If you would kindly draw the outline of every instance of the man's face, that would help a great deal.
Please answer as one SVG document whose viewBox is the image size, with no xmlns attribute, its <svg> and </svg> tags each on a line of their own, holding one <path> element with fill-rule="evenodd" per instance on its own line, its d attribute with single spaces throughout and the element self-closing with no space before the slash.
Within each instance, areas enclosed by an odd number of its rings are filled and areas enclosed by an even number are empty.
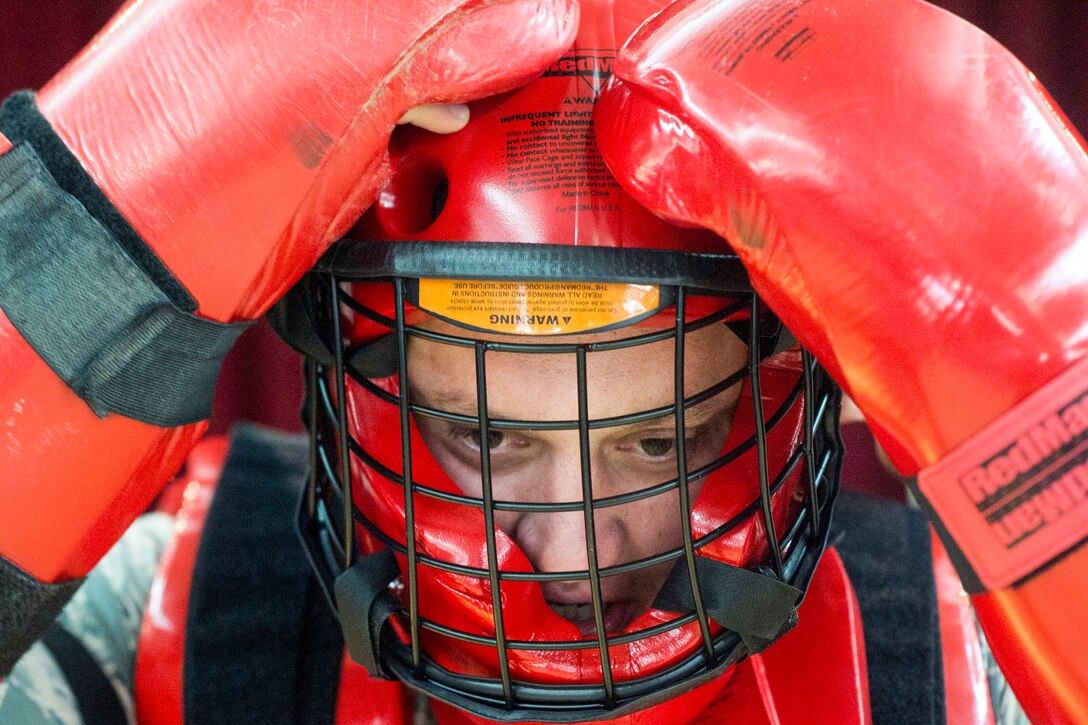
<svg viewBox="0 0 1088 725">
<path fill-rule="evenodd" d="M 489 435 L 493 496 L 498 502 L 582 502 L 582 461 L 578 430 L 492 430 Z M 487 352 L 486 361 L 488 418 L 536 421 L 578 420 L 575 355 Z M 677 477 L 676 421 L 672 415 L 633 424 L 590 430 L 589 445 L 593 498 L 600 499 L 637 491 Z M 590 420 L 609 418 L 674 404 L 674 344 L 672 339 L 646 345 L 587 354 L 587 399 Z M 676 489 L 643 500 L 597 509 L 594 520 L 598 563 L 601 568 L 639 560 L 679 547 L 683 542 L 681 513 Z M 474 350 L 413 338 L 408 349 L 410 392 L 414 403 L 472 416 L 478 415 Z M 539 572 L 569 572 L 588 569 L 584 516 L 581 510 L 566 512 L 495 512 L 496 525 L 518 544 Z M 466 495 L 482 495 L 480 434 L 477 427 L 419 415 L 415 420 L 431 454 Z M 707 389 L 745 365 L 746 346 L 722 324 L 688 333 L 685 348 L 685 397 Z M 610 634 L 619 632 L 650 607 L 674 562 L 601 578 L 605 627 Z M 684 436 L 688 471 L 707 465 L 721 453 L 741 389 L 739 384 L 686 411 Z M 590 636 L 595 630 L 589 581 L 543 582 L 543 594 L 552 609 Z M 598 342 L 638 334 L 630 330 L 579 336 L 577 342 Z M 456 332 L 452 326 L 438 321 L 427 326 L 437 331 Z M 702 480 L 689 486 L 694 501 Z"/>
</svg>

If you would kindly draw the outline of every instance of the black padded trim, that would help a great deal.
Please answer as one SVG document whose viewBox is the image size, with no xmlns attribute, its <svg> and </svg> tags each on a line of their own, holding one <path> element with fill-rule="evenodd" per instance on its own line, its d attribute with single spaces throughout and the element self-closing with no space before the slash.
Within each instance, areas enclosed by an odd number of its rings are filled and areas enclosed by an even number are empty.
<svg viewBox="0 0 1088 725">
<path fill-rule="evenodd" d="M 58 622 L 54 622 L 42 639 L 42 643 L 47 647 L 66 679 L 74 697 L 84 723 L 98 725 L 127 725 L 128 719 L 117 693 L 96 660 L 79 639 L 70 633 Z"/>
<path fill-rule="evenodd" d="M 338 625 L 317 582 L 295 532 L 293 512 L 304 481 L 308 456 L 308 439 L 244 425 L 235 430 L 231 446 L 204 529 L 195 564 L 188 611 L 183 676 L 185 722 L 189 725 L 217 724 L 287 725 L 297 723 L 324 725 L 333 723 L 343 645 Z"/>
<path fill-rule="evenodd" d="M 569 280 L 586 282 L 649 283 L 685 286 L 731 293 L 751 293 L 752 289 L 746 272 L 735 254 L 677 253 L 671 250 L 638 249 L 504 242 L 451 242 L 433 241 L 379 242 L 345 239 L 332 246 L 315 265 L 316 271 L 332 273 L 345 279 L 370 279 L 396 276 L 420 278 L 515 280 Z"/>
<path fill-rule="evenodd" d="M 266 314 L 266 318 L 274 332 L 285 342 L 298 352 L 327 366 L 333 366 L 335 359 L 333 353 L 317 333 L 315 329 L 311 288 L 315 281 L 311 276 L 305 276 L 302 280 L 288 291 Z"/>
<path fill-rule="evenodd" d="M 280 338 L 299 353 L 328 367 L 335 366 L 335 356 L 318 333 L 313 308 L 314 300 L 312 286 L 318 282 L 314 276 L 307 275 L 267 312 L 266 318 L 272 328 Z M 398 367 L 397 342 L 394 334 L 388 333 L 365 344 L 355 346 L 346 353 L 345 366 L 365 378 L 381 378 L 396 374 Z"/>
<path fill-rule="evenodd" d="M 47 629 L 82 583 L 83 578 L 55 584 L 42 583 L 5 558 L 0 557 L 0 679 L 6 677 L 18 659 Z"/>
<path fill-rule="evenodd" d="M 108 230 L 128 255 L 167 295 L 176 306 L 187 312 L 194 312 L 197 308 L 196 301 L 172 274 L 99 188 L 38 110 L 33 91 L 20 91 L 9 97 L 0 108 L 0 131 L 15 145 L 25 142 L 32 146 L 60 188 L 80 202 L 85 209 Z"/>
<path fill-rule="evenodd" d="M 125 252 L 111 233 L 78 200 L 61 189 L 30 144 L 23 142 L 0 157 L 0 308 L 42 359 L 100 416 L 116 413 L 158 426 L 171 427 L 209 418 L 212 396 L 223 358 L 249 323 L 222 324 L 195 316 L 181 307 Z"/>
<path fill-rule="evenodd" d="M 893 502 L 843 493 L 837 503 L 831 543 L 839 551 L 858 598 L 864 629 L 873 725 L 908 723 L 914 725 L 945 725 L 943 662 L 929 528 L 924 516 L 919 512 Z"/>
</svg>

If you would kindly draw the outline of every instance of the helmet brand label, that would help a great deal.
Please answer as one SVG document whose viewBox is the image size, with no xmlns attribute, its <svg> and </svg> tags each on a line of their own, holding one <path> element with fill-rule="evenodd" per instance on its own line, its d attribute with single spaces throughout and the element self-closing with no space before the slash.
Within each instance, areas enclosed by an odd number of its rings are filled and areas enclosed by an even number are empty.
<svg viewBox="0 0 1088 725">
<path fill-rule="evenodd" d="M 615 326 L 655 312 L 663 305 L 659 286 L 615 283 L 575 282 L 540 282 L 420 279 L 419 284 L 418 305 L 421 309 L 464 326 L 495 332 L 525 335 L 553 335 L 586 332 Z"/>
<path fill-rule="evenodd" d="M 614 51 L 610 50 L 596 53 L 564 56 L 554 63 L 540 77 L 577 77 L 584 81 L 595 99 L 612 73 L 612 68 L 614 61 Z M 605 56 L 604 52 L 610 53 Z"/>
</svg>

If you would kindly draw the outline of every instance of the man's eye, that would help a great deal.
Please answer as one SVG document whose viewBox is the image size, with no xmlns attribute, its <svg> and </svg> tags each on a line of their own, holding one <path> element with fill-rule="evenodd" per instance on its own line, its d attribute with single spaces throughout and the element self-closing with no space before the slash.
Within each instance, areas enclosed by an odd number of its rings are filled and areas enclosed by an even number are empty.
<svg viewBox="0 0 1088 725">
<path fill-rule="evenodd" d="M 502 431 L 488 430 L 488 447 L 491 449 L 497 448 L 505 439 L 505 435 Z M 475 447 L 482 448 L 482 437 L 478 429 L 471 429 L 466 431 L 468 436 Z"/>
<path fill-rule="evenodd" d="M 670 438 L 644 438 L 639 440 L 639 448 L 646 454 L 653 457 L 662 457 L 672 452 L 674 445 L 674 440 Z"/>
</svg>

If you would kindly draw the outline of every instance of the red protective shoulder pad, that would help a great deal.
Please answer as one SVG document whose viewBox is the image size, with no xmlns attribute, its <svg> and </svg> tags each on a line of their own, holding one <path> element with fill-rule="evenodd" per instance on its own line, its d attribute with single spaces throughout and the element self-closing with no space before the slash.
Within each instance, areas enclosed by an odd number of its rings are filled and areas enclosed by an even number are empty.
<svg viewBox="0 0 1088 725">
<path fill-rule="evenodd" d="M 338 696 L 334 719 L 335 725 L 410 725 L 414 721 L 415 701 L 406 686 L 398 681 L 389 681 L 371 677 L 364 668 L 354 662 L 346 652 L 341 663 Z"/>
<path fill-rule="evenodd" d="M 162 556 L 145 611 L 140 633 L 134 677 L 134 684 L 138 721 L 145 725 L 179 725 L 184 721 L 182 704 L 183 660 L 189 594 L 193 569 L 204 525 L 213 497 L 229 444 L 228 438 L 219 436 L 204 440 L 193 449 L 184 472 L 176 480 L 184 489 L 173 536 Z"/>
<path fill-rule="evenodd" d="M 764 699 L 772 704 L 775 712 L 774 722 L 784 725 L 804 725 L 816 720 L 843 725 L 867 725 L 870 721 L 869 686 L 861 612 L 855 591 L 838 552 L 830 547 L 821 559 L 805 599 L 799 609 L 799 625 L 756 659 L 762 663 L 761 688 L 765 690 Z M 820 668 L 812 668 L 812 655 L 819 651 Z"/>
</svg>

